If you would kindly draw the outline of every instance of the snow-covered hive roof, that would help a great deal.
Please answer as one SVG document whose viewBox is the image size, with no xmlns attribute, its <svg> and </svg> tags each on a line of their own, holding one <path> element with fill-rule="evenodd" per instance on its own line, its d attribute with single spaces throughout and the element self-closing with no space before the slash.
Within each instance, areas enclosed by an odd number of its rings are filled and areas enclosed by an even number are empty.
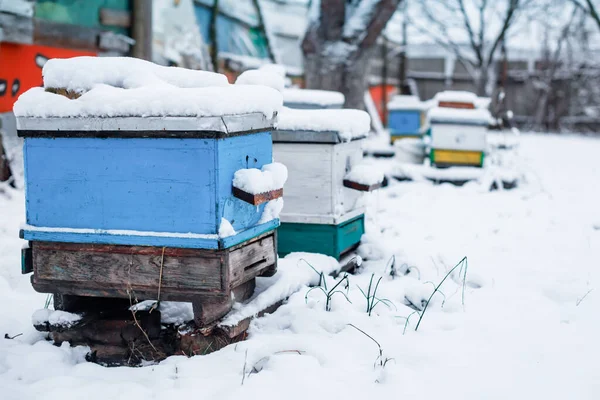
<svg viewBox="0 0 600 400">
<path fill-rule="evenodd" d="M 102 84 L 127 89 L 131 89 L 145 86 L 169 84 L 181 88 L 196 88 L 214 86 L 226 86 L 228 82 L 227 76 L 213 72 L 192 70 L 183 68 L 161 66 L 145 60 L 127 57 L 92 57 L 85 56 L 65 59 L 51 59 L 44 66 L 42 72 L 45 88 L 60 88 L 71 91 L 81 93 L 91 90 L 97 85 Z"/>
<path fill-rule="evenodd" d="M 273 133 L 274 141 L 293 138 L 293 141 L 317 141 L 325 143 L 330 143 L 333 136 L 333 142 L 339 142 L 355 140 L 366 137 L 369 133 L 371 121 L 370 116 L 365 112 L 361 110 L 347 109 L 327 109 L 305 110 L 292 109 L 284 107 L 279 114 L 277 126 L 277 131 Z"/>
<path fill-rule="evenodd" d="M 283 98 L 285 106 L 298 105 L 314 105 L 320 107 L 342 107 L 345 101 L 345 97 L 341 92 L 322 90 L 316 90 L 292 88 L 283 89 Z"/>
<path fill-rule="evenodd" d="M 492 120 L 490 112 L 485 109 L 457 109 L 441 107 L 435 107 L 430 109 L 427 115 L 428 121 L 432 124 L 453 124 L 476 125 L 487 126 Z"/>
<path fill-rule="evenodd" d="M 470 104 L 475 108 L 482 109 L 488 109 L 491 103 L 491 98 L 487 97 L 479 97 L 475 94 L 471 92 L 465 91 L 454 91 L 450 90 L 437 93 L 433 98 L 434 106 L 438 106 L 442 102 L 451 103 L 455 103 Z"/>
<path fill-rule="evenodd" d="M 258 69 L 248 70 L 239 75 L 235 83 L 238 85 L 261 85 L 270 87 L 280 92 L 285 88 L 285 70 L 281 76 L 279 69 L 264 68 L 265 66 Z"/>
<path fill-rule="evenodd" d="M 478 98 L 474 93 L 466 91 L 454 91 L 450 90 L 448 91 L 443 91 L 438 93 L 434 96 L 434 100 L 438 102 L 449 102 L 470 103 L 475 104 Z"/>
<path fill-rule="evenodd" d="M 388 104 L 388 110 L 422 110 L 426 108 L 425 104 L 416 96 L 410 95 L 395 95 L 392 99 Z"/>
<path fill-rule="evenodd" d="M 34 88 L 21 95 L 13 107 L 16 117 L 59 118 L 72 118 L 157 117 L 210 117 L 239 116 L 243 114 L 262 114 L 266 120 L 273 121 L 283 102 L 281 92 L 272 88 L 259 85 L 230 85 L 224 75 L 205 71 L 196 71 L 173 67 L 164 67 L 138 59 L 128 58 L 114 58 L 78 57 L 70 59 L 52 59 L 43 68 L 44 88 Z M 67 93 L 68 97 L 53 92 Z"/>
</svg>

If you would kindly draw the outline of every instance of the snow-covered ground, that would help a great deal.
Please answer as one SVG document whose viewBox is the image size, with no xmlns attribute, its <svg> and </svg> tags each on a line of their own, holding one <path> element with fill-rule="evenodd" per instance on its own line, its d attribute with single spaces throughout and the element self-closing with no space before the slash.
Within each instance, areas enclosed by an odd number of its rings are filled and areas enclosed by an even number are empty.
<svg viewBox="0 0 600 400">
<path fill-rule="evenodd" d="M 106 368 L 83 361 L 85 348 L 54 347 L 31 327 L 31 314 L 44 306 L 46 297 L 31 290 L 28 276 L 21 276 L 18 228 L 24 218 L 24 193 L 5 188 L 0 196 L 0 335 L 17 338 L 0 340 L 0 399 L 126 399 L 215 398 L 305 399 L 309 398 L 462 399 L 600 399 L 600 316 L 600 208 L 599 169 L 596 159 L 600 151 L 600 139 L 523 135 L 519 150 L 525 181 L 515 190 L 489 192 L 475 183 L 459 187 L 422 182 L 396 183 L 368 197 L 368 232 L 359 251 L 367 260 L 359 274 L 349 277 L 348 289 L 339 286 L 352 304 L 341 293 L 334 294 L 330 311 L 325 311 L 325 295 L 319 290 L 302 289 L 274 314 L 254 321 L 248 340 L 206 356 L 172 357 L 159 364 L 140 368 Z M 462 306 L 462 275 L 452 274 L 433 298 L 416 332 L 418 317 L 407 304 L 421 308 L 435 287 L 464 256 L 468 257 L 467 283 Z M 359 288 L 366 292 L 372 275 L 381 280 L 376 297 L 389 300 L 376 305 L 369 317 L 366 301 Z M 394 254 L 396 275 L 391 277 L 385 265 Z M 381 345 L 382 353 L 370 338 L 348 324 L 363 330 Z M 328 290 L 337 283 L 329 279 Z M 382 367 L 381 358 L 390 360 Z"/>
</svg>

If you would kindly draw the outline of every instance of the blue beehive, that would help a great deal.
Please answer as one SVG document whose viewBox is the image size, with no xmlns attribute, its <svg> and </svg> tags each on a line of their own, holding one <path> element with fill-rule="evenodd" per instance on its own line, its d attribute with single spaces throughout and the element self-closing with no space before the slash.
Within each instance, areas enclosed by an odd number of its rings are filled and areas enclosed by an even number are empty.
<svg viewBox="0 0 600 400">
<path fill-rule="evenodd" d="M 390 138 L 392 143 L 399 139 L 410 137 L 421 137 L 426 130 L 424 107 L 423 103 L 415 96 L 399 95 L 394 97 L 388 105 L 389 114 L 388 119 L 388 124 L 390 131 Z"/>
<path fill-rule="evenodd" d="M 51 120 L 55 127 L 62 125 L 61 130 L 52 130 L 44 120 L 19 120 L 19 135 L 25 138 L 24 150 L 25 156 L 27 226 L 24 231 L 24 239 L 139 245 L 149 245 L 203 248 L 226 248 L 277 226 L 277 220 L 257 226 L 265 204 L 257 207 L 232 196 L 232 181 L 235 171 L 246 168 L 260 168 L 272 160 L 271 130 L 274 119 L 258 115 L 246 115 L 246 119 L 255 120 L 254 125 L 236 122 L 237 132 L 229 132 L 232 122 L 225 120 L 221 127 L 203 127 L 206 119 L 193 119 L 159 123 L 152 121 L 142 130 L 123 132 L 129 121 L 125 118 L 111 119 L 111 130 L 85 130 L 89 120 L 71 118 L 64 121 Z M 222 217 L 230 221 L 237 234 L 226 238 L 217 238 Z"/>
<path fill-rule="evenodd" d="M 32 284 L 37 291 L 55 294 L 61 308 L 66 309 L 64 296 L 127 298 L 133 290 L 139 299 L 160 299 L 193 302 L 196 323 L 203 326 L 222 316 L 231 308 L 233 292 L 238 301 L 252 295 L 256 276 L 274 273 L 276 266 L 274 230 L 279 224 L 278 213 L 281 208 L 282 185 L 287 175 L 283 166 L 272 163 L 271 131 L 282 103 L 281 93 L 271 88 L 251 85 L 229 85 L 223 75 L 163 67 L 133 59 L 80 58 L 73 60 L 50 60 L 44 70 L 45 88 L 34 88 L 22 96 L 15 105 L 19 135 L 24 138 L 24 158 L 26 181 L 26 225 L 20 234 L 32 245 L 24 253 L 24 272 L 33 271 Z"/>
<path fill-rule="evenodd" d="M 95 93 L 100 89 L 94 89 L 75 100 L 34 88 L 17 106 L 19 136 L 24 137 L 27 224 L 23 233 L 25 239 L 70 242 L 168 246 L 212 249 L 229 247 L 277 226 L 277 219 L 258 225 L 265 205 L 255 206 L 233 196 L 232 179 L 237 169 L 260 168 L 272 161 L 271 131 L 277 114 L 260 112 L 260 104 L 244 113 L 224 115 L 216 105 L 212 113 L 202 109 L 202 103 L 224 103 L 225 112 L 232 108 L 227 102 L 255 101 L 251 92 L 262 89 L 275 97 L 275 102 L 281 102 L 279 94 L 272 89 L 230 85 L 221 87 L 195 89 L 167 88 L 163 92 L 143 87 L 119 92 L 116 88 L 108 93 Z M 161 96 L 189 96 L 179 99 L 182 103 L 198 101 L 199 107 L 186 107 L 209 115 L 187 115 L 168 101 L 161 100 Z M 137 115 L 126 107 L 138 98 L 147 99 L 149 107 L 142 107 L 141 115 L 152 111 L 153 102 L 164 102 L 155 116 Z M 112 103 L 118 116 L 99 115 L 106 111 L 102 108 L 89 105 L 97 100 Z M 237 234 L 223 238 L 218 235 L 223 218 L 230 222 Z"/>
</svg>

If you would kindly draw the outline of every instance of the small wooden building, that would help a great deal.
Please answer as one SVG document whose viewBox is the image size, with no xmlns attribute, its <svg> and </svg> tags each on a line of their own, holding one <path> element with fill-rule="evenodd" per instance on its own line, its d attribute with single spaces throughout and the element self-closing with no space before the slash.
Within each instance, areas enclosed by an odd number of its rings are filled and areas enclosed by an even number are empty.
<svg viewBox="0 0 600 400">
<path fill-rule="evenodd" d="M 285 109 L 280 114 L 277 130 L 273 132 L 274 150 L 275 159 L 283 161 L 288 168 L 289 178 L 286 187 L 285 208 L 281 215 L 282 224 L 278 230 L 278 253 L 282 255 L 299 251 L 321 253 L 338 258 L 357 247 L 364 232 L 364 208 L 360 201 L 363 191 L 368 191 L 380 186 L 381 179 L 354 180 L 348 179 L 352 171 L 356 171 L 363 159 L 361 140 L 367 136 L 370 126 L 370 118 L 365 112 L 356 110 L 297 110 Z"/>
<path fill-rule="evenodd" d="M 50 60 L 44 71 L 45 88 L 34 88 L 24 94 L 15 105 L 19 135 L 24 138 L 26 189 L 26 224 L 20 235 L 31 243 L 24 255 L 24 272 L 33 271 L 32 284 L 38 292 L 55 293 L 56 306 L 68 310 L 83 297 L 155 299 L 193 302 L 196 325 L 203 326 L 223 316 L 231 308 L 233 292 L 240 301 L 252 294 L 255 276 L 274 273 L 276 264 L 274 232 L 280 221 L 269 202 L 281 196 L 284 178 L 273 167 L 271 131 L 282 100 L 280 93 L 267 87 L 229 85 L 223 75 L 163 67 L 135 59 L 83 58 L 67 60 Z"/>
<path fill-rule="evenodd" d="M 426 108 L 423 102 L 421 102 L 417 96 L 405 95 L 398 95 L 393 97 L 392 101 L 388 103 L 389 116 L 388 117 L 388 125 L 390 132 L 390 140 L 392 144 L 397 140 L 405 138 L 420 138 L 427 131 Z"/>
</svg>

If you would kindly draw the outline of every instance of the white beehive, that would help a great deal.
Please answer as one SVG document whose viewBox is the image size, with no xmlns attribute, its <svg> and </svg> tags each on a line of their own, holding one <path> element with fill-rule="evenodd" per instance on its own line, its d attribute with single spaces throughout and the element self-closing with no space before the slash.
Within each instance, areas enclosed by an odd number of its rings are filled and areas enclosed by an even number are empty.
<svg viewBox="0 0 600 400">
<path fill-rule="evenodd" d="M 336 225 L 363 213 L 364 209 L 358 204 L 362 191 L 344 185 L 344 180 L 362 161 L 363 157 L 360 140 L 367 136 L 370 126 L 370 118 L 365 112 L 356 110 L 297 110 L 285 109 L 280 113 L 277 131 L 273 132 L 274 158 L 285 163 L 288 169 L 288 183 L 285 190 L 285 207 L 280 217 L 283 222 L 330 224 Z M 373 184 L 367 176 L 362 182 L 354 182 L 364 189 Z"/>
<path fill-rule="evenodd" d="M 430 110 L 428 114 L 428 119 L 431 129 L 430 147 L 436 149 L 474 151 L 485 151 L 486 147 L 486 140 L 487 128 L 491 117 L 489 112 L 484 109 L 457 109 L 436 107 Z"/>
</svg>

